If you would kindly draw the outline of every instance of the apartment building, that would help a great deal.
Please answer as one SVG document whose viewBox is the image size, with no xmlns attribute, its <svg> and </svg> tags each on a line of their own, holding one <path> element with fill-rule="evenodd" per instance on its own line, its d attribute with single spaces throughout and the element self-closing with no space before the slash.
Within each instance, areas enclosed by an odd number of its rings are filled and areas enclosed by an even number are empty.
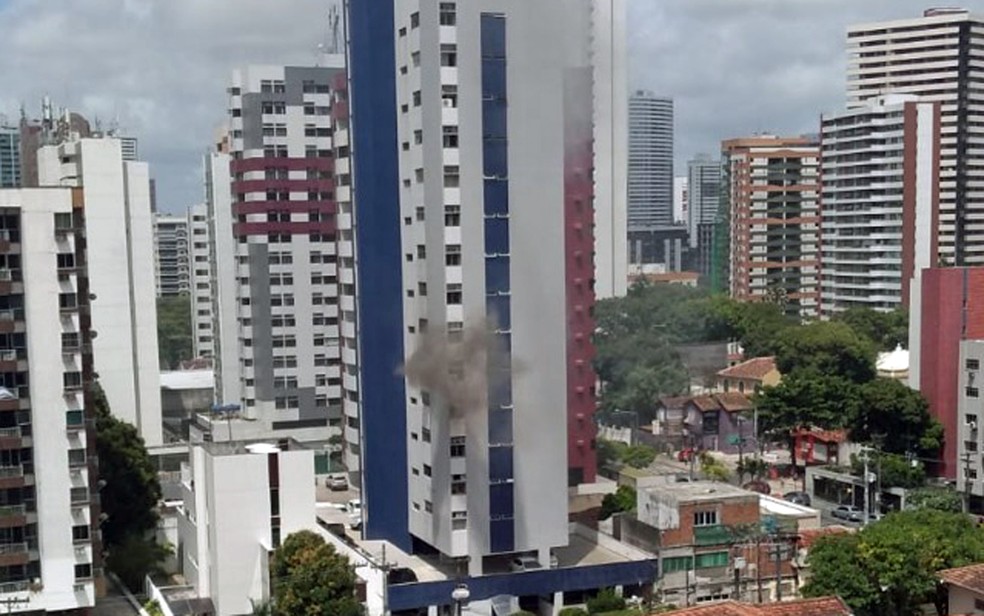
<svg viewBox="0 0 984 616">
<path fill-rule="evenodd" d="M 821 127 L 821 172 L 823 180 L 821 194 L 821 311 L 827 317 L 853 307 L 865 307 L 880 311 L 889 311 L 908 306 L 910 281 L 919 271 L 939 264 L 938 234 L 934 231 L 939 227 L 940 112 L 938 104 L 909 95 L 892 94 L 871 99 L 864 104 L 838 113 L 823 116 Z"/>
<path fill-rule="evenodd" d="M 478 575 L 492 556 L 527 552 L 546 564 L 552 548 L 567 545 L 567 486 L 594 481 L 594 375 L 591 366 L 594 188 L 591 32 L 600 16 L 589 2 L 549 1 L 514 4 L 485 0 L 467 3 L 437 2 L 354 3 L 349 7 L 350 115 L 336 125 L 338 142 L 350 138 L 351 162 L 337 156 L 339 186 L 347 186 L 350 167 L 354 194 L 339 190 L 339 242 L 345 399 L 347 458 L 360 457 L 366 537 L 388 539 L 398 546 L 428 545 Z"/>
<path fill-rule="evenodd" d="M 210 153 L 206 158 L 206 201 L 213 327 L 212 336 L 218 404 L 236 417 L 222 417 L 223 430 L 215 430 L 205 416 L 200 431 L 216 439 L 258 438 L 275 434 L 290 435 L 304 441 L 326 441 L 341 423 L 341 369 L 336 240 L 336 180 L 331 109 L 333 76 L 344 74 L 342 58 L 335 56 L 323 67 L 250 66 L 234 72 L 230 88 L 228 153 Z M 227 432 L 226 420 L 239 419 Z"/>
<path fill-rule="evenodd" d="M 95 438 L 89 386 L 93 377 L 93 366 L 87 245 L 83 190 L 67 188 L 0 189 L 0 429 L 0 448 L 3 460 L 0 472 L 0 599 L 10 613 L 68 613 L 93 607 L 96 596 L 102 592 L 101 549 L 98 538 L 99 516 Z"/>
<path fill-rule="evenodd" d="M 136 427 L 148 445 L 161 444 L 162 436 L 153 232 L 148 163 L 123 160 L 120 140 L 115 138 L 70 138 L 55 145 L 44 145 L 38 152 L 38 173 L 41 186 L 80 187 L 86 203 L 85 232 L 87 240 L 95 370 L 114 414 Z"/>
<path fill-rule="evenodd" d="M 714 235 L 720 209 L 721 195 L 721 161 L 706 155 L 700 155 L 688 162 L 687 199 L 687 222 L 690 248 L 693 254 L 693 267 L 704 276 L 710 276 L 713 259 Z"/>
<path fill-rule="evenodd" d="M 984 79 L 984 16 L 956 8 L 933 8 L 925 11 L 922 17 L 855 25 L 848 28 L 847 39 L 848 65 L 847 74 L 848 107 L 863 107 L 869 99 L 890 93 L 919 95 L 923 101 L 939 102 L 941 110 L 939 173 L 940 208 L 938 244 L 942 260 L 951 265 L 984 265 L 984 91 L 974 85 Z"/>
<path fill-rule="evenodd" d="M 167 215 L 158 213 L 154 218 L 155 275 L 158 297 L 170 297 L 189 294 L 191 288 L 191 277 L 189 259 L 189 226 L 187 217 Z"/>
<path fill-rule="evenodd" d="M 941 476 L 954 479 L 960 475 L 961 409 L 973 403 L 961 387 L 961 381 L 964 377 L 961 361 L 961 341 L 984 339 L 984 267 L 954 268 L 937 268 L 924 269 L 920 275 L 913 279 L 909 309 L 909 350 L 910 354 L 909 385 L 920 392 L 928 402 L 930 412 L 943 426 L 944 434 L 939 471 Z"/>
<path fill-rule="evenodd" d="M 956 440 L 957 490 L 965 494 L 968 501 L 968 510 L 973 513 L 984 514 L 984 464 L 981 453 L 984 449 L 982 438 L 984 416 L 980 401 L 982 384 L 984 377 L 981 367 L 984 356 L 984 339 L 960 340 L 959 347 L 958 382 L 955 393 L 957 398 L 957 435 Z"/>
<path fill-rule="evenodd" d="M 21 186 L 20 128 L 0 124 L 0 188 L 15 188 Z"/>
<path fill-rule="evenodd" d="M 722 141 L 722 205 L 728 216 L 729 240 L 729 283 L 731 297 L 744 301 L 780 301 L 790 315 L 805 318 L 817 316 L 819 307 L 819 150 L 815 141 L 806 137 L 781 137 L 763 135 Z"/>
<path fill-rule="evenodd" d="M 290 534 L 313 527 L 315 510 L 314 452 L 303 448 L 296 441 L 285 439 L 275 442 L 225 442 L 201 443 L 191 446 L 190 459 L 182 468 L 182 505 L 178 520 L 179 550 L 182 574 L 200 598 L 210 598 L 216 616 L 230 616 L 252 613 L 254 603 L 269 601 L 271 594 L 269 574 L 270 553 Z"/>
<path fill-rule="evenodd" d="M 192 321 L 193 350 L 196 358 L 210 358 L 214 356 L 215 347 L 212 305 L 212 276 L 210 254 L 211 239 L 207 204 L 203 203 L 189 207 L 186 214 L 186 221 L 189 232 L 188 251 L 190 313 Z"/>
</svg>

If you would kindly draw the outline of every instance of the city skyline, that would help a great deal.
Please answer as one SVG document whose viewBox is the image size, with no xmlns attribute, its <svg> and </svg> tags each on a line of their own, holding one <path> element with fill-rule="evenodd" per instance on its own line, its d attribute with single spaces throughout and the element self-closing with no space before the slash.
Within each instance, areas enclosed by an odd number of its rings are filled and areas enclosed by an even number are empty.
<svg viewBox="0 0 984 616">
<path fill-rule="evenodd" d="M 226 78 L 233 68 L 246 64 L 310 65 L 318 59 L 317 45 L 328 40 L 328 2 L 313 3 L 288 0 L 274 5 L 257 0 L 201 2 L 179 0 L 163 3 L 147 0 L 45 3 L 32 0 L 0 1 L 0 31 L 9 52 L 0 61 L 6 87 L 0 97 L 0 114 L 15 122 L 22 104 L 29 115 L 37 115 L 43 94 L 109 128 L 117 121 L 126 134 L 140 138 L 141 156 L 154 169 L 160 210 L 177 214 L 201 200 L 201 154 L 210 146 L 216 128 L 222 121 Z M 710 0 L 629 0 L 629 90 L 646 89 L 674 98 L 677 106 L 675 168 L 686 169 L 686 161 L 702 151 L 714 155 L 723 139 L 760 132 L 792 134 L 818 131 L 820 113 L 836 111 L 844 104 L 845 37 L 848 24 L 919 16 L 929 4 L 912 0 L 809 0 L 795 3 Z M 747 31 L 768 32 L 770 36 L 742 37 Z M 710 40 L 733 41 L 731 45 L 707 45 Z M 75 29 L 78 23 L 88 24 L 84 34 Z M 16 62 L 28 56 L 33 62 Z"/>
</svg>

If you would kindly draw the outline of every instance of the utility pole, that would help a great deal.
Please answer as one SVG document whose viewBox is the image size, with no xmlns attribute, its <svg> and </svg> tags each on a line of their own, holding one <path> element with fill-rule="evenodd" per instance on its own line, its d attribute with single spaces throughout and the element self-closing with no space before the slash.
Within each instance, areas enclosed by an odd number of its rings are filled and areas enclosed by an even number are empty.
<svg viewBox="0 0 984 616">
<path fill-rule="evenodd" d="M 869 518 L 869 453 L 868 455 L 869 449 L 862 449 L 864 466 L 863 469 L 863 493 L 864 495 L 863 516 L 862 527 L 867 526 Z"/>
<path fill-rule="evenodd" d="M 773 544 L 774 549 L 775 567 L 776 601 L 782 601 L 782 571 L 781 567 L 783 551 L 781 542 L 779 542 L 779 535 L 776 535 Z"/>
</svg>

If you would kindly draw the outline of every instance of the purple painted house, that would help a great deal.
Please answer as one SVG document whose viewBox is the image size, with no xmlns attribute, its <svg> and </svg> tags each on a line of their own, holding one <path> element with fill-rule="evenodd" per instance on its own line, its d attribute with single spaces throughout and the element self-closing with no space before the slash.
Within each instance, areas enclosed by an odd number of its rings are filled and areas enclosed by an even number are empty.
<svg viewBox="0 0 984 616">
<path fill-rule="evenodd" d="M 754 448 L 751 417 L 747 416 L 753 408 L 751 401 L 742 393 L 733 391 L 691 397 L 685 405 L 684 433 L 693 440 L 693 446 L 699 450 L 716 451 L 730 454 L 739 452 L 738 435 L 745 439 L 744 451 L 749 451 Z"/>
</svg>

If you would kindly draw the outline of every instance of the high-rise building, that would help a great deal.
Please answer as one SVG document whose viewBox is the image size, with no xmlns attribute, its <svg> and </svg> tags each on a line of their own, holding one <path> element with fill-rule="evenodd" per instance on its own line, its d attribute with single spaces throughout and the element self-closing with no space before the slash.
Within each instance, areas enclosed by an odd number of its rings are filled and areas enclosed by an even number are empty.
<svg viewBox="0 0 984 616">
<path fill-rule="evenodd" d="M 849 107 L 861 107 L 867 99 L 889 93 L 915 94 L 941 104 L 940 206 L 938 246 L 944 263 L 960 265 L 984 265 L 984 112 L 984 91 L 976 85 L 984 80 L 984 63 L 979 50 L 984 43 L 984 17 L 962 9 L 929 9 L 919 18 L 856 25 L 849 28 L 847 36 L 848 60 L 847 85 Z"/>
<path fill-rule="evenodd" d="M 938 103 L 926 102 L 912 95 L 887 95 L 869 100 L 865 105 L 824 116 L 822 120 L 821 155 L 822 188 L 821 193 L 821 311 L 826 316 L 854 307 L 868 307 L 882 312 L 909 306 L 909 282 L 918 271 L 938 265 L 937 240 L 939 194 L 940 118 Z"/>
<path fill-rule="evenodd" d="M 123 161 L 120 140 L 113 138 L 80 138 L 44 146 L 38 152 L 39 183 L 43 186 L 69 186 L 81 188 L 86 203 L 85 232 L 87 240 L 95 370 L 114 414 L 135 426 L 149 445 L 162 443 L 161 405 L 157 331 L 153 223 L 150 201 L 149 167 L 145 162 Z"/>
<path fill-rule="evenodd" d="M 158 297 L 183 295 L 190 292 L 189 249 L 189 227 L 187 217 L 157 214 L 154 218 L 155 277 Z"/>
<path fill-rule="evenodd" d="M 122 156 L 124 161 L 134 161 L 138 160 L 138 142 L 137 138 L 133 137 L 120 136 L 121 150 Z"/>
<path fill-rule="evenodd" d="M 688 162 L 688 202 L 687 221 L 690 247 L 694 255 L 694 266 L 704 276 L 710 275 L 714 242 L 714 234 L 720 208 L 721 186 L 721 161 L 706 155 L 699 155 Z"/>
<path fill-rule="evenodd" d="M 428 1 L 414 4 L 360 0 L 349 5 L 351 132 L 347 111 L 335 118 L 339 146 L 339 240 L 344 377 L 347 447 L 360 457 L 366 536 L 387 539 L 404 548 L 426 544 L 478 575 L 489 555 L 536 551 L 540 563 L 549 562 L 550 549 L 567 544 L 567 487 L 594 479 L 594 374 L 591 364 L 594 197 L 592 21 L 598 17 L 590 1 L 552 0 L 507 4 L 493 0 L 458 3 Z"/>
<path fill-rule="evenodd" d="M 0 188 L 15 188 L 21 186 L 20 128 L 0 125 Z"/>
<path fill-rule="evenodd" d="M 808 318 L 817 315 L 819 307 L 819 151 L 818 144 L 805 137 L 787 138 L 764 135 L 722 141 L 722 206 L 728 214 L 729 236 L 729 276 L 731 297 L 745 301 L 778 301 L 784 304 L 788 314 Z"/>
<path fill-rule="evenodd" d="M 984 339 L 984 267 L 935 267 L 923 270 L 912 280 L 909 310 L 909 348 L 910 354 L 909 385 L 920 392 L 928 402 L 930 412 L 944 427 L 943 447 L 939 469 L 940 475 L 952 479 L 956 478 L 962 465 L 958 458 L 959 440 L 961 433 L 959 411 L 966 406 L 966 401 L 961 402 L 961 341 Z"/>
<path fill-rule="evenodd" d="M 622 296 L 626 294 L 628 277 L 627 215 L 628 183 L 628 125 L 627 0 L 592 0 L 592 32 L 593 44 L 590 51 L 594 77 L 594 212 L 595 264 L 594 291 L 599 299 Z"/>
<path fill-rule="evenodd" d="M 93 376 L 88 283 L 86 252 L 94 241 L 79 232 L 86 228 L 83 190 L 67 188 L 0 189 L 0 363 L 4 378 L 0 392 L 0 449 L 4 458 L 0 470 L 0 522 L 4 535 L 0 577 L 0 602 L 12 613 L 81 613 L 92 607 L 102 584 L 97 471 L 90 382 Z"/>
<path fill-rule="evenodd" d="M 629 97 L 628 176 L 628 224 L 630 231 L 670 226 L 673 222 L 673 199 L 674 113 L 673 100 L 645 91 L 636 91 Z"/>
<path fill-rule="evenodd" d="M 342 57 L 333 56 L 327 67 L 251 66 L 234 72 L 230 92 L 229 154 L 210 154 L 206 160 L 206 205 L 208 211 L 214 351 L 218 403 L 230 411 L 238 411 L 241 422 L 221 421 L 222 430 L 202 427 L 214 439 L 256 438 L 273 435 L 292 436 L 307 442 L 329 440 L 332 428 L 340 428 L 341 402 L 341 369 L 336 240 L 336 172 L 333 150 L 330 85 L 335 75 L 344 74 Z"/>
<path fill-rule="evenodd" d="M 688 186 L 689 178 L 684 176 L 674 177 L 673 190 L 673 218 L 674 224 L 683 224 L 687 223 L 688 217 Z"/>
<path fill-rule="evenodd" d="M 186 218 L 189 231 L 188 253 L 190 284 L 190 311 L 192 322 L 193 349 L 196 358 L 212 358 L 215 350 L 212 302 L 213 281 L 210 260 L 210 227 L 208 217 L 208 208 L 206 204 L 198 204 L 188 208 Z"/>
</svg>

